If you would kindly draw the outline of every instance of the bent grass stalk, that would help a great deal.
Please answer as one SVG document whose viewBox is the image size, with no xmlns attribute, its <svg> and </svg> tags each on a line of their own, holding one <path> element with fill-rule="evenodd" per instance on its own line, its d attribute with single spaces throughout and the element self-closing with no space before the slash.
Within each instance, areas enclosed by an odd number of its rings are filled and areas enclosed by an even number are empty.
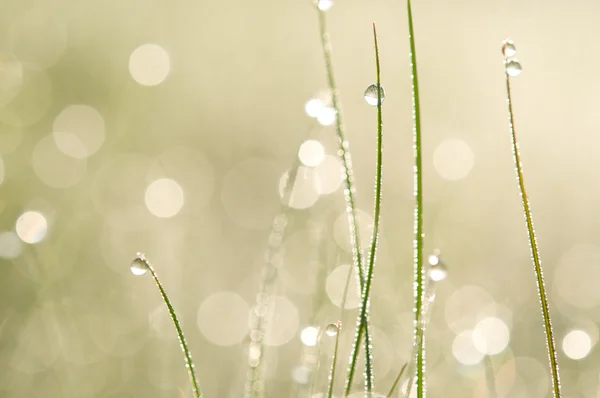
<svg viewBox="0 0 600 398">
<path fill-rule="evenodd" d="M 551 321 L 550 312 L 543 275 L 543 272 L 531 210 L 529 200 L 525 186 L 520 153 L 515 131 L 512 104 L 511 86 L 510 84 L 511 80 L 507 69 L 505 70 L 509 121 L 509 127 L 511 138 L 514 162 L 527 229 L 532 260 L 536 277 L 539 298 L 543 316 L 551 376 L 553 391 L 554 398 L 561 398 L 561 390 L 559 372 L 559 368 L 555 343 Z M 505 57 L 505 64 L 509 60 Z"/>
<path fill-rule="evenodd" d="M 422 315 L 421 311 L 424 293 L 423 242 L 423 204 L 422 171 L 421 126 L 420 117 L 419 90 L 417 70 L 416 48 L 415 44 L 411 2 L 407 0 L 411 65 L 411 70 L 413 110 L 413 144 L 415 160 L 414 173 L 414 194 L 416 202 L 414 214 L 414 279 L 415 283 L 414 300 L 415 323 L 414 336 L 414 344 L 416 348 L 416 370 L 417 398 L 424 398 L 426 394 L 425 381 L 425 346 L 424 331 L 421 319 Z"/>
<path fill-rule="evenodd" d="M 373 28 L 376 68 L 377 102 L 377 154 L 376 167 L 373 234 L 372 234 L 368 260 L 367 265 L 367 273 L 363 290 L 362 291 L 362 299 L 359 314 L 357 318 L 357 332 L 364 328 L 369 318 L 369 310 L 371 289 L 378 242 L 380 220 L 382 189 L 382 126 L 382 91 L 380 75 L 380 68 L 379 53 L 375 23 Z M 367 395 L 373 391 L 374 384 L 374 380 L 372 364 L 370 360 L 372 358 L 372 343 L 370 335 L 365 335 L 365 358 L 369 360 L 365 360 L 365 388 Z M 354 344 L 355 347 L 360 344 L 360 333 L 356 333 Z M 356 349 L 351 362 L 355 364 L 357 354 Z"/>
<path fill-rule="evenodd" d="M 356 208 L 354 195 L 355 191 L 354 178 L 354 173 L 352 167 L 352 162 L 349 144 L 345 136 L 345 128 L 342 120 L 341 105 L 333 71 L 331 43 L 327 28 L 325 11 L 321 10 L 317 8 L 319 19 L 319 26 L 321 42 L 325 63 L 328 83 L 331 94 L 332 106 L 336 113 L 335 123 L 339 147 L 338 153 L 341 159 L 343 166 L 343 175 L 345 187 L 344 193 L 350 233 L 350 237 L 353 254 L 353 265 L 356 271 L 359 287 L 361 294 L 364 288 L 365 280 L 362 257 L 362 253 L 360 237 L 356 212 Z M 348 369 L 348 376 L 346 380 L 346 395 L 349 395 L 356 365 L 360 344 L 356 344 L 351 355 L 351 362 Z M 360 343 L 363 333 L 367 336 L 370 336 L 368 321 L 366 321 L 364 327 L 358 329 L 358 337 L 357 341 Z M 366 363 L 370 366 L 371 358 L 366 356 Z M 369 341 L 368 337 L 365 341 Z"/>
<path fill-rule="evenodd" d="M 142 253 L 137 253 L 137 257 L 133 260 L 137 265 L 146 267 L 152 276 L 156 285 L 167 308 L 177 333 L 182 351 L 184 355 L 186 366 L 191 384 L 193 393 L 195 398 L 202 398 L 203 396 L 200 390 L 199 384 L 196 377 L 195 370 L 195 366 L 182 329 L 173 306 L 156 273 L 150 263 Z M 139 275 L 146 272 L 142 272 L 137 275 Z"/>
</svg>

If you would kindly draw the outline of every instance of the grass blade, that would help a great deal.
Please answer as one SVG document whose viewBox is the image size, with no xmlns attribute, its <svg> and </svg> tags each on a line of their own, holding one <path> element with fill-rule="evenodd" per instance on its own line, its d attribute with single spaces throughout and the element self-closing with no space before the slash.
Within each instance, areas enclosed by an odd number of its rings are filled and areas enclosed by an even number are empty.
<svg viewBox="0 0 600 398">
<path fill-rule="evenodd" d="M 184 334 L 177 316 L 168 296 L 151 264 L 142 253 L 137 253 L 136 257 L 133 261 L 131 266 L 132 272 L 136 275 L 142 275 L 149 271 L 153 278 L 159 290 L 163 300 L 168 309 L 171 318 L 175 327 L 179 340 L 181 348 L 185 358 L 185 362 L 192 387 L 193 393 L 195 398 L 203 398 L 195 372 L 195 367 Z"/>
<path fill-rule="evenodd" d="M 333 391 L 334 383 L 336 372 L 336 366 L 339 347 L 339 339 L 340 337 L 342 324 L 340 320 L 336 324 L 328 325 L 328 328 L 333 325 L 338 329 L 335 336 L 334 349 L 333 353 L 332 362 L 328 379 L 329 383 L 328 382 L 327 398 L 333 398 Z"/>
<path fill-rule="evenodd" d="M 420 116 L 419 93 L 416 52 L 411 2 L 407 0 L 411 65 L 413 112 L 413 144 L 415 160 L 414 173 L 414 192 L 416 203 L 414 215 L 414 280 L 415 285 L 414 296 L 415 327 L 414 334 L 414 342 L 416 349 L 415 359 L 416 369 L 417 397 L 424 398 L 426 394 L 425 379 L 425 338 L 421 320 L 421 312 L 424 295 L 423 241 L 423 202 L 422 169 L 421 127 Z"/>
<path fill-rule="evenodd" d="M 349 224 L 350 236 L 353 254 L 353 265 L 357 276 L 359 288 L 362 294 L 365 282 L 365 271 L 363 267 L 363 256 L 356 212 L 356 207 L 354 195 L 356 190 L 354 183 L 354 175 L 349 143 L 346 138 L 341 109 L 341 105 L 333 71 L 331 42 L 327 29 L 326 16 L 326 12 L 318 8 L 320 36 L 324 57 L 329 88 L 331 92 L 332 102 L 332 106 L 336 112 L 336 131 L 339 147 L 338 153 L 342 162 L 344 173 L 344 193 Z M 348 375 L 346 381 L 346 395 L 349 395 L 355 371 L 360 344 L 363 335 L 370 336 L 368 321 L 366 321 L 365 326 L 357 330 L 359 344 L 356 344 L 352 349 L 351 359 L 348 370 Z"/>
<path fill-rule="evenodd" d="M 408 363 L 405 363 L 402 367 L 399 373 L 386 396 L 387 398 L 391 398 L 401 379 L 407 367 Z"/>
<path fill-rule="evenodd" d="M 377 106 L 377 150 L 374 209 L 374 221 L 368 260 L 367 265 L 367 273 L 362 291 L 362 299 L 359 314 L 357 320 L 357 332 L 364 328 L 369 319 L 369 309 L 371 289 L 377 248 L 378 244 L 380 220 L 382 191 L 382 137 L 383 133 L 382 118 L 382 111 L 381 107 L 383 99 L 383 93 L 380 76 L 380 65 L 378 44 L 375 24 L 373 24 L 373 28 L 376 68 Z M 374 380 L 372 360 L 372 343 L 370 334 L 365 334 L 365 390 L 367 394 L 372 393 L 374 386 Z M 360 333 L 357 333 L 354 342 L 355 347 L 360 344 Z M 351 363 L 356 361 L 356 355 L 352 359 Z"/>
<path fill-rule="evenodd" d="M 557 398 L 561 397 L 561 390 L 559 372 L 559 368 L 555 343 L 551 321 L 550 312 L 543 275 L 542 267 L 533 220 L 528 197 L 525 186 L 520 153 L 516 135 L 512 105 L 511 84 L 509 63 L 514 63 L 514 60 L 509 60 L 505 55 L 505 71 L 510 134 L 512 143 L 513 157 L 527 229 L 532 260 L 536 277 L 537 288 L 544 321 L 545 333 L 549 359 L 553 392 L 553 396 Z M 519 74 L 520 72 L 520 64 L 517 64 Z"/>
</svg>

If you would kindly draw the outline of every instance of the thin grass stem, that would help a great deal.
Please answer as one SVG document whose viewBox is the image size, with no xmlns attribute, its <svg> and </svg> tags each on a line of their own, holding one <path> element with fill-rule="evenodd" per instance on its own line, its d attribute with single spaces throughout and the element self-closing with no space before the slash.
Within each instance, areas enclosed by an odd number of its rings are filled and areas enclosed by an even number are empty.
<svg viewBox="0 0 600 398">
<path fill-rule="evenodd" d="M 176 330 L 182 351 L 184 355 L 186 368 L 188 372 L 189 378 L 192 386 L 192 390 L 195 398 L 202 398 L 203 396 L 200 390 L 199 384 L 196 377 L 195 370 L 195 366 L 182 329 L 174 308 L 155 271 L 151 264 L 142 253 L 138 253 L 136 258 L 132 261 L 139 266 L 145 266 L 152 276 L 156 285 L 167 308 Z M 143 274 L 143 268 L 140 272 L 138 267 L 138 276 L 139 275 Z"/>
<path fill-rule="evenodd" d="M 386 396 L 387 398 L 391 398 L 401 379 L 407 367 L 408 363 L 405 363 L 402 367 L 398 375 L 392 385 L 387 395 Z"/>
<path fill-rule="evenodd" d="M 511 138 L 514 162 L 527 229 L 530 249 L 535 272 L 539 298 L 542 311 L 545 330 L 545 334 L 548 352 L 553 392 L 553 396 L 556 398 L 561 398 L 561 391 L 558 360 L 553 330 L 551 322 L 550 312 L 543 275 L 543 272 L 532 215 L 528 196 L 526 191 L 523 172 L 520 152 L 516 134 L 512 104 L 511 81 L 507 67 L 505 71 L 506 81 L 507 97 L 509 120 L 509 127 Z M 505 57 L 505 65 L 507 60 Z"/>
<path fill-rule="evenodd" d="M 383 140 L 382 109 L 381 108 L 383 94 L 381 84 L 381 77 L 379 51 L 375 24 L 373 24 L 373 29 L 376 67 L 377 103 L 377 145 L 375 189 L 373 234 L 372 234 L 368 260 L 367 265 L 367 273 L 363 290 L 362 291 L 362 299 L 359 314 L 357 320 L 357 330 L 359 331 L 364 328 L 369 319 L 369 313 L 370 297 L 378 242 L 380 222 L 382 191 L 382 162 L 383 150 L 382 151 Z M 372 343 L 370 335 L 365 335 L 365 392 L 369 394 L 373 391 L 374 385 L 374 380 L 372 360 Z M 360 344 L 360 333 L 356 333 L 354 345 L 356 346 Z"/>
<path fill-rule="evenodd" d="M 416 370 L 417 398 L 424 398 L 426 394 L 425 378 L 425 339 L 423 327 L 421 320 L 422 304 L 424 297 L 423 239 L 423 199 L 422 166 L 421 127 L 420 115 L 419 92 L 416 51 L 411 1 L 407 0 L 411 65 L 413 112 L 413 144 L 415 161 L 414 170 L 414 194 L 416 202 L 414 214 L 414 230 L 415 236 L 413 245 L 414 253 L 413 257 L 414 263 L 414 281 L 415 285 L 414 296 L 415 327 L 414 334 L 414 343 L 416 347 Z"/>
<path fill-rule="evenodd" d="M 353 256 L 353 264 L 358 281 L 359 289 L 362 295 L 365 283 L 365 278 L 363 264 L 361 245 L 354 194 L 356 190 L 354 182 L 354 175 L 349 143 L 346 138 L 339 94 L 335 80 L 332 61 L 332 52 L 330 38 L 327 28 L 326 14 L 325 11 L 318 9 L 320 35 L 326 69 L 328 83 L 331 94 L 332 106 L 336 113 L 335 125 L 339 148 L 338 153 L 342 162 L 343 167 L 344 191 L 350 234 Z M 358 329 L 357 334 L 359 344 L 353 345 L 346 383 L 346 395 L 349 395 L 355 371 L 361 341 L 363 335 L 370 336 L 368 321 L 366 321 L 364 327 Z M 370 362 L 368 355 L 366 360 Z"/>
</svg>

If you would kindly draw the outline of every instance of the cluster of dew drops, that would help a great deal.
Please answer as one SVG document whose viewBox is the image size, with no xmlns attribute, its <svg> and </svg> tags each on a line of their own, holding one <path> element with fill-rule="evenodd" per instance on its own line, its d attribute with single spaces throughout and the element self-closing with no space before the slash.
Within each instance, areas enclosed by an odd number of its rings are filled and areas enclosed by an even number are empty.
<svg viewBox="0 0 600 398">
<path fill-rule="evenodd" d="M 516 48 L 512 40 L 507 38 L 503 42 L 502 48 L 502 52 L 505 58 L 504 62 L 505 62 L 506 73 L 510 76 L 513 77 L 519 76 L 521 74 L 522 70 L 521 64 L 514 57 L 516 54 Z"/>
</svg>

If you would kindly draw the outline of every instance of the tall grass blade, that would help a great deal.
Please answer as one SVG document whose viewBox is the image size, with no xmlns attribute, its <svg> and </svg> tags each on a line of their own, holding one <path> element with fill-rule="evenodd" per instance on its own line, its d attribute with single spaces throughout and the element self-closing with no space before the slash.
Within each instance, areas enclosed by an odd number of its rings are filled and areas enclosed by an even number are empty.
<svg viewBox="0 0 600 398">
<path fill-rule="evenodd" d="M 391 398 L 401 379 L 407 367 L 408 363 L 405 363 L 402 367 L 398 375 L 392 385 L 387 395 L 386 396 L 387 398 Z"/>
<path fill-rule="evenodd" d="M 505 54 L 505 71 L 510 134 L 511 136 L 513 156 L 520 194 L 525 218 L 529 241 L 530 250 L 535 273 L 539 299 L 543 316 L 551 377 L 553 392 L 553 396 L 557 398 L 561 397 L 561 391 L 558 362 L 553 330 L 551 322 L 550 312 L 543 275 L 543 272 L 529 200 L 526 190 L 524 180 L 521 157 L 517 140 L 514 119 L 512 104 L 511 83 L 511 74 L 514 76 L 520 74 L 521 67 L 516 60 L 510 59 L 506 56 L 507 52 L 503 46 L 503 51 Z M 513 45 L 514 53 L 511 49 L 511 56 L 516 52 Z M 509 41 L 505 40 L 505 45 Z"/>
<path fill-rule="evenodd" d="M 363 290 L 362 291 L 362 299 L 358 317 L 357 318 L 357 332 L 354 343 L 355 347 L 360 344 L 360 335 L 359 331 L 364 328 L 369 319 L 370 296 L 379 235 L 382 192 L 382 140 L 383 136 L 382 113 L 383 90 L 381 85 L 379 51 L 375 24 L 373 24 L 373 28 L 376 68 L 377 108 L 377 154 L 376 167 L 373 234 L 372 234 L 368 260 L 367 261 L 367 273 Z M 374 388 L 374 380 L 372 360 L 372 343 L 370 334 L 365 334 L 365 391 L 368 397 Z M 356 355 L 351 362 L 356 362 Z"/>
<path fill-rule="evenodd" d="M 336 373 L 336 366 L 339 347 L 339 341 L 341 333 L 342 323 L 343 322 L 339 321 L 334 325 L 337 329 L 335 336 L 334 349 L 333 351 L 332 362 L 328 379 L 328 383 L 327 398 L 333 398 L 333 393 L 334 384 Z M 333 325 L 333 324 L 328 326 L 328 328 Z"/>
<path fill-rule="evenodd" d="M 203 398 L 195 372 L 195 366 L 182 329 L 179 321 L 170 300 L 150 262 L 146 259 L 145 255 L 138 252 L 136 257 L 133 261 L 131 266 L 132 272 L 136 275 L 142 275 L 147 271 L 149 271 L 153 278 L 155 283 L 159 290 L 163 300 L 168 309 L 168 311 L 175 327 L 183 354 L 185 359 L 185 364 L 190 380 L 192 386 L 192 390 L 195 398 Z"/>
<path fill-rule="evenodd" d="M 422 168 L 421 128 L 420 115 L 419 90 L 417 64 L 411 1 L 407 0 L 411 65 L 413 112 L 413 144 L 415 161 L 414 170 L 414 194 L 416 202 L 414 214 L 414 230 L 415 236 L 413 245 L 414 252 L 413 256 L 414 264 L 414 281 L 415 285 L 414 294 L 415 329 L 414 334 L 414 344 L 416 348 L 415 358 L 416 372 L 417 397 L 422 398 L 426 397 L 425 372 L 425 337 L 421 319 L 422 315 L 421 310 L 424 297 L 423 239 L 423 201 Z"/>
</svg>

